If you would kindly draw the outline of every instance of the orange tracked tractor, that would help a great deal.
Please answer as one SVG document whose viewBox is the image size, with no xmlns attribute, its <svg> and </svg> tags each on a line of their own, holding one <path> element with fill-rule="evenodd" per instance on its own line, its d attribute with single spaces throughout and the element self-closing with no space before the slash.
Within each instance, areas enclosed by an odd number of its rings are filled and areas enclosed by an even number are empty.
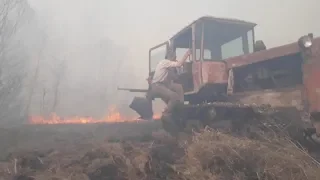
<svg viewBox="0 0 320 180">
<path fill-rule="evenodd" d="M 198 19 L 180 31 L 169 40 L 149 49 L 149 73 L 152 74 L 158 62 L 165 58 L 166 51 L 170 48 L 176 53 L 177 59 L 181 58 L 186 50 L 192 49 L 192 57 L 185 63 L 181 69 L 177 69 L 178 77 L 177 81 L 182 84 L 185 92 L 185 104 L 174 113 L 175 125 L 180 129 L 185 127 L 187 121 L 194 120 L 206 125 L 221 121 L 230 121 L 236 127 L 242 127 L 248 124 L 248 119 L 255 119 L 257 114 L 279 115 L 286 114 L 285 119 L 273 118 L 273 121 L 277 121 L 276 126 L 284 128 L 295 119 L 299 119 L 301 126 L 310 125 L 308 135 L 315 135 L 317 123 L 320 119 L 320 38 L 314 38 L 311 33 L 297 38 L 297 42 L 269 49 L 267 49 L 262 40 L 255 41 L 254 31 L 255 23 L 232 19 L 210 17 L 206 16 Z M 135 98 L 130 107 L 136 111 L 144 118 L 152 117 L 151 102 L 143 98 Z M 146 92 L 149 90 L 131 89 L 121 89 L 133 92 Z"/>
</svg>

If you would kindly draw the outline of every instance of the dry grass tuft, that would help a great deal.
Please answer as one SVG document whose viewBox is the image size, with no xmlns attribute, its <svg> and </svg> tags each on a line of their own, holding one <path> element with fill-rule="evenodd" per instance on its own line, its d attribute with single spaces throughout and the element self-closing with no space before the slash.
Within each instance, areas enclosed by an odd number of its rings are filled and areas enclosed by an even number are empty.
<svg viewBox="0 0 320 180">
<path fill-rule="evenodd" d="M 288 140 L 279 138 L 268 139 L 264 141 L 253 140 L 246 138 L 235 137 L 230 135 L 209 129 L 205 129 L 201 133 L 197 133 L 192 136 L 180 138 L 173 138 L 162 131 L 153 132 L 151 136 L 153 140 L 146 142 L 142 142 L 129 140 L 124 140 L 120 142 L 88 143 L 85 146 L 83 141 L 78 147 L 74 145 L 69 147 L 51 149 L 46 151 L 24 151 L 22 150 L 18 153 L 12 153 L 5 162 L 0 163 L 0 180 L 4 179 L 27 180 L 100 180 L 104 179 L 117 180 L 152 180 L 163 179 L 186 180 L 292 180 L 314 180 L 319 179 L 320 175 L 319 166 L 307 153 L 301 150 Z"/>
<path fill-rule="evenodd" d="M 200 180 L 209 179 L 222 179 L 253 180 L 276 180 L 293 179 L 297 180 L 314 179 L 319 179 L 320 175 L 319 166 L 307 153 L 298 148 L 289 140 L 277 138 L 278 139 L 270 139 L 264 142 L 252 140 L 245 138 L 238 138 L 216 131 L 206 129 L 201 133 L 194 135 L 193 140 L 186 145 L 186 155 L 183 162 L 180 166 L 180 171 L 186 179 L 196 179 Z"/>
</svg>

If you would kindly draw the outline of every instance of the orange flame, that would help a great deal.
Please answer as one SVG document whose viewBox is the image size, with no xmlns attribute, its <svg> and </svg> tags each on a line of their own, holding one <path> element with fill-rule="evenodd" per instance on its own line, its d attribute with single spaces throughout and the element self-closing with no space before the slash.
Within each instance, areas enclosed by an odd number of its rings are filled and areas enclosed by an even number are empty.
<svg viewBox="0 0 320 180">
<path fill-rule="evenodd" d="M 111 108 L 109 111 L 108 115 L 101 119 L 95 119 L 91 117 L 77 117 L 64 118 L 59 116 L 55 113 L 52 113 L 49 117 L 45 118 L 46 117 L 34 115 L 29 118 L 29 123 L 32 124 L 81 124 L 100 123 L 106 123 L 125 122 L 131 122 L 138 121 L 137 118 L 130 117 L 126 117 L 122 115 L 117 111 L 116 112 L 116 108 Z M 160 115 L 157 114 L 153 116 L 153 119 L 160 119 Z"/>
<path fill-rule="evenodd" d="M 153 117 L 154 120 L 159 120 L 161 118 L 161 114 L 154 114 Z"/>
</svg>

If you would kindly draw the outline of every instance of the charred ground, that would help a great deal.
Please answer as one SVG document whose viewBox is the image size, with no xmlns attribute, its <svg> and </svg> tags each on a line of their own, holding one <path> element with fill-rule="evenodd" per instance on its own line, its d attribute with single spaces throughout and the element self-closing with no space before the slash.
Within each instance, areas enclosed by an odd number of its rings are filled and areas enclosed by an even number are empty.
<svg viewBox="0 0 320 180">
<path fill-rule="evenodd" d="M 88 180 L 113 179 L 117 180 L 164 179 L 204 180 L 209 179 L 236 179 L 241 180 L 250 179 L 299 179 L 318 179 L 320 175 L 318 170 L 319 164 L 311 157 L 286 138 L 271 136 L 264 136 L 255 140 L 244 137 L 237 137 L 208 128 L 198 133 L 188 135 L 184 134 L 177 138 L 173 138 L 165 133 L 161 128 L 161 122 L 102 124 L 70 125 L 30 125 L 8 128 L 0 128 L 1 148 L 0 179 L 33 180 Z"/>
</svg>

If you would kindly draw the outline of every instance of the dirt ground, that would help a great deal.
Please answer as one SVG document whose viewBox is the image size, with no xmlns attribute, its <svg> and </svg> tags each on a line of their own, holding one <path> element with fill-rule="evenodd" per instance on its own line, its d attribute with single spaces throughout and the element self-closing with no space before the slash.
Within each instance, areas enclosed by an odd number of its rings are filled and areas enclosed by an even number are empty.
<svg viewBox="0 0 320 180">
<path fill-rule="evenodd" d="M 0 127 L 0 180 L 113 180 L 156 180 L 160 179 L 175 180 L 258 180 L 284 180 L 288 179 L 303 180 L 307 179 L 312 180 L 320 179 L 319 164 L 311 157 L 287 139 L 269 137 L 258 141 L 242 137 L 236 137 L 208 128 L 199 133 L 195 133 L 188 135 L 184 134 L 176 138 L 171 137 L 161 129 L 161 121 L 154 122 L 129 123 L 107 124 L 65 125 L 27 125 L 8 128 Z"/>
</svg>

